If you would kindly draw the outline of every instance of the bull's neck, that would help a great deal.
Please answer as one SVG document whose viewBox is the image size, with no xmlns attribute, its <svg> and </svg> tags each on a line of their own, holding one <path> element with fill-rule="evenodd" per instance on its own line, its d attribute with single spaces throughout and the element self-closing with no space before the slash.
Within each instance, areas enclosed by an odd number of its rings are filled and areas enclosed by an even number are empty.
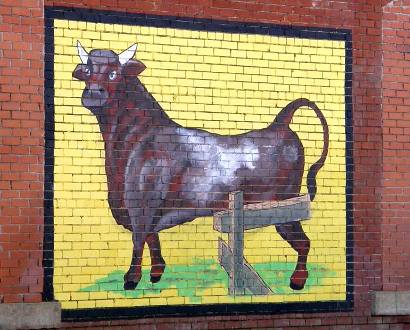
<svg viewBox="0 0 410 330">
<path fill-rule="evenodd" d="M 105 162 L 110 194 L 113 196 L 110 200 L 119 208 L 123 207 L 121 196 L 124 190 L 125 170 L 130 154 L 138 145 L 143 148 L 144 143 L 148 143 L 153 140 L 153 136 L 157 133 L 159 128 L 177 126 L 169 117 L 150 93 L 145 88 L 137 78 L 120 90 L 126 91 L 112 97 L 113 101 L 105 105 L 97 118 L 104 141 L 105 147 Z"/>
<path fill-rule="evenodd" d="M 135 131 L 134 136 L 141 134 L 147 129 L 145 129 L 153 119 L 152 117 L 148 117 L 143 113 L 150 111 L 137 108 L 133 108 L 131 104 L 120 104 L 116 107 L 107 107 L 103 116 L 97 116 L 97 118 L 102 136 L 105 143 L 126 142 L 119 136 L 124 135 L 128 132 Z"/>
<path fill-rule="evenodd" d="M 160 127 L 168 127 L 178 125 L 171 120 L 155 99 L 138 80 L 133 82 L 131 86 L 125 86 L 124 90 L 128 92 L 118 93 L 113 99 L 113 101 L 106 105 L 101 113 L 97 118 L 104 141 L 106 145 L 115 142 L 117 149 L 123 143 L 132 142 L 128 139 L 133 139 L 133 142 L 137 142 L 139 136 L 146 135 L 150 130 L 152 134 Z"/>
</svg>

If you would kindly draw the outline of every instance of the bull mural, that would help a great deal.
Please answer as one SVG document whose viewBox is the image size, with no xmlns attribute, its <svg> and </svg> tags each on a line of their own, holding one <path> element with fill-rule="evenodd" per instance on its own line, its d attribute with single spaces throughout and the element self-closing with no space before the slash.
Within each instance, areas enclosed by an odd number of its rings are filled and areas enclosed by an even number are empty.
<svg viewBox="0 0 410 330">
<path fill-rule="evenodd" d="M 108 186 L 108 202 L 115 221 L 132 232 L 133 252 L 130 267 L 124 277 L 124 289 L 130 290 L 135 289 L 141 278 L 141 266 L 144 244 L 148 245 L 151 257 L 151 283 L 160 281 L 166 265 L 162 255 L 158 233 L 162 230 L 191 221 L 198 217 L 207 216 L 227 207 L 228 193 L 237 190 L 243 190 L 245 203 L 275 200 L 279 201 L 298 196 L 301 189 L 304 167 L 304 148 L 296 133 L 290 129 L 289 125 L 295 112 L 302 107 L 308 107 L 313 110 L 323 126 L 323 148 L 320 158 L 308 169 L 307 184 L 310 201 L 316 197 L 316 175 L 323 166 L 327 156 L 329 143 L 328 125 L 322 113 L 315 103 L 305 99 L 297 99 L 281 110 L 273 122 L 266 128 L 232 136 L 224 136 L 197 129 L 185 128 L 172 120 L 138 78 L 146 66 L 134 58 L 137 44 L 118 54 L 110 50 L 93 49 L 88 53 L 78 41 L 77 48 L 81 62 L 74 70 L 73 77 L 85 82 L 81 103 L 96 116 L 105 145 L 105 164 Z M 299 222 L 276 225 L 277 232 L 298 254 L 297 264 L 290 280 L 290 287 L 295 290 L 303 289 L 308 276 L 306 264 L 311 243 Z"/>
</svg>

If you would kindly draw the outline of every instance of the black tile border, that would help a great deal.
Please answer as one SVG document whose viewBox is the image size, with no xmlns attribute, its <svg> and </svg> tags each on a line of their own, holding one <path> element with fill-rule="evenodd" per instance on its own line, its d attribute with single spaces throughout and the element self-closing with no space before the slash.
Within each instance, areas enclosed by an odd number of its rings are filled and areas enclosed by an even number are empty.
<svg viewBox="0 0 410 330">
<path fill-rule="evenodd" d="M 45 20 L 45 48 L 44 62 L 45 60 L 44 83 L 45 88 L 44 95 L 45 119 L 45 133 L 44 184 L 44 231 L 43 254 L 43 264 L 44 272 L 43 291 L 42 295 L 43 301 L 54 301 L 53 277 L 54 273 L 54 141 L 55 122 L 54 117 L 54 20 L 46 15 Z"/>
<path fill-rule="evenodd" d="M 301 27 L 254 23 L 191 18 L 172 16 L 160 16 L 88 9 L 57 7 L 45 7 L 45 97 L 45 140 L 44 225 L 44 247 L 43 258 L 44 276 L 43 301 L 54 301 L 53 281 L 54 249 L 54 204 L 54 91 L 54 19 L 61 19 L 112 24 L 134 25 L 219 32 L 258 34 L 324 40 L 336 40 L 345 41 L 346 54 L 345 59 L 345 91 L 346 121 L 345 125 L 346 141 L 346 300 L 340 301 L 307 302 L 293 303 L 252 303 L 196 305 L 170 305 L 164 306 L 74 309 L 62 310 L 62 321 L 91 321 L 115 319 L 124 319 L 147 318 L 171 316 L 211 316 L 222 315 L 263 314 L 338 312 L 353 311 L 353 291 L 354 287 L 353 260 L 353 178 L 354 166 L 353 162 L 352 91 L 352 38 L 350 30 L 313 27 Z"/>
</svg>

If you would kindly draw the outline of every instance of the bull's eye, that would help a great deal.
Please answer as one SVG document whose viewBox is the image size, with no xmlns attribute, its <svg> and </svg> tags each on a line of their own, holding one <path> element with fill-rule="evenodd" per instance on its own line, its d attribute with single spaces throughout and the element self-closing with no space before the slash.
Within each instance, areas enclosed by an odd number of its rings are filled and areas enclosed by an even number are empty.
<svg viewBox="0 0 410 330">
<path fill-rule="evenodd" d="M 117 72 L 115 71 L 111 71 L 109 74 L 109 79 L 112 80 L 116 79 L 117 75 Z"/>
<path fill-rule="evenodd" d="M 87 67 L 83 67 L 83 71 L 87 76 L 90 75 L 90 68 L 86 66 Z"/>
</svg>

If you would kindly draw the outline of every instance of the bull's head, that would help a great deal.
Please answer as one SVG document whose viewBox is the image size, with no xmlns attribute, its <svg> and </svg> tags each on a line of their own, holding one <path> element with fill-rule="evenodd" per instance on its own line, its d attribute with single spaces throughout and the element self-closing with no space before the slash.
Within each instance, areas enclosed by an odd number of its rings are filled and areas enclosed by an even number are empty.
<svg viewBox="0 0 410 330">
<path fill-rule="evenodd" d="M 119 54 L 109 50 L 94 49 L 89 53 L 84 49 L 78 40 L 77 45 L 78 54 L 81 60 L 81 64 L 78 64 L 73 73 L 73 77 L 79 80 L 84 81 L 86 85 L 82 95 L 82 105 L 96 114 L 100 112 L 101 108 L 114 98 L 120 98 L 121 89 L 125 92 L 126 81 L 127 77 L 134 77 L 141 73 L 146 68 L 144 64 L 137 60 L 133 59 L 136 52 L 137 45 L 135 44 Z"/>
</svg>

